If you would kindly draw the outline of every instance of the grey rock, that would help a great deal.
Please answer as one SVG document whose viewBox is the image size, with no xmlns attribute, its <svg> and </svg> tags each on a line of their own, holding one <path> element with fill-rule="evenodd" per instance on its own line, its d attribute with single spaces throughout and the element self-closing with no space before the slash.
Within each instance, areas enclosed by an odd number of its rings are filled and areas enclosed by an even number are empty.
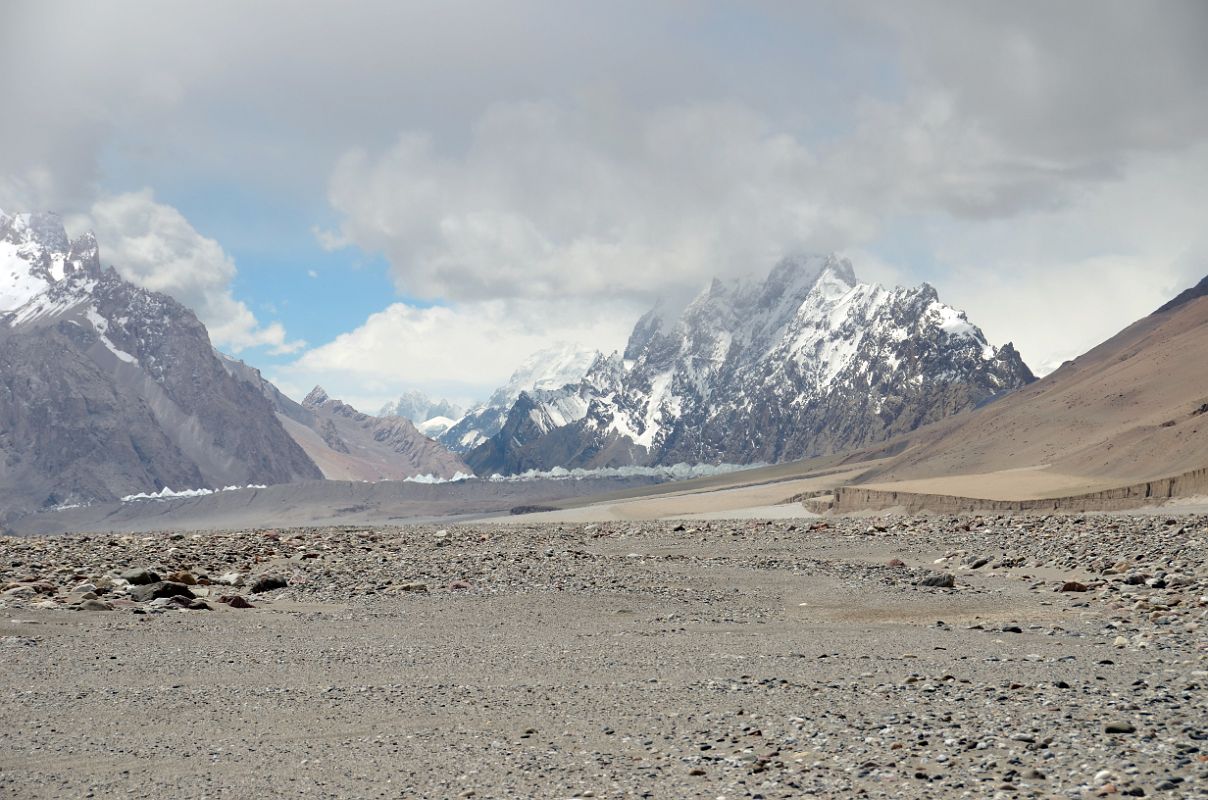
<svg viewBox="0 0 1208 800">
<path fill-rule="evenodd" d="M 165 581 L 160 581 L 155 583 L 137 586 L 133 587 L 130 592 L 130 597 L 137 602 L 145 602 L 157 599 L 179 597 L 191 599 L 195 596 L 188 586 L 183 584 Z"/>
<path fill-rule="evenodd" d="M 262 593 L 288 587 L 288 581 L 285 577 L 278 575 L 265 575 L 257 578 L 250 586 L 249 591 L 254 594 Z"/>
<path fill-rule="evenodd" d="M 139 568 L 126 571 L 119 574 L 119 577 L 133 585 L 144 585 L 159 582 L 160 578 L 157 573 L 148 569 Z"/>
<path fill-rule="evenodd" d="M 946 573 L 935 573 L 926 576 L 919 581 L 918 585 L 926 587 L 951 588 L 955 586 L 955 578 L 952 574 Z"/>
</svg>

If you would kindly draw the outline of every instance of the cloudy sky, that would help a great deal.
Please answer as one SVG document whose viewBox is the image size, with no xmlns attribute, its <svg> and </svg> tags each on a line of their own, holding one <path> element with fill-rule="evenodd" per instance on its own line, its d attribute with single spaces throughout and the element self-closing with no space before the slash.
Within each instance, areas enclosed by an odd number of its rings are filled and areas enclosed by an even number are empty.
<svg viewBox="0 0 1208 800">
<path fill-rule="evenodd" d="M 1104 339 L 1208 272 L 1208 4 L 1201 2 L 687 2 L 350 2 L 305 4 L 265 2 L 9 2 L 0 15 L 0 209 L 57 209 L 74 232 L 95 228 L 104 260 L 144 285 L 173 294 L 197 310 L 218 346 L 260 367 L 295 397 L 317 382 L 368 410 L 412 387 L 464 401 L 487 395 L 529 353 L 556 339 L 619 348 L 637 316 L 659 296 L 693 293 L 715 276 L 761 276 L 783 253 L 841 251 L 863 278 L 890 284 L 930 281 L 998 344 L 1011 340 L 1040 372 Z"/>
</svg>

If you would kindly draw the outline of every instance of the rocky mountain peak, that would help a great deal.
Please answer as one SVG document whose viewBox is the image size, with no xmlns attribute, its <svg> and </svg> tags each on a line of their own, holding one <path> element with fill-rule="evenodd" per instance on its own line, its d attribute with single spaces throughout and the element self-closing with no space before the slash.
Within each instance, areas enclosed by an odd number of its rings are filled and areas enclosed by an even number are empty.
<svg viewBox="0 0 1208 800">
<path fill-rule="evenodd" d="M 833 254 L 791 256 L 776 263 L 763 280 L 714 281 L 675 318 L 658 305 L 637 322 L 622 359 L 597 359 L 579 383 L 546 395 L 532 394 L 499 434 L 466 457 L 479 473 L 506 472 L 519 468 L 616 466 L 624 463 L 655 464 L 775 461 L 825 454 L 874 442 L 981 403 L 1035 379 L 1012 347 L 994 348 L 962 312 L 942 303 L 932 285 L 893 289 L 859 282 L 849 260 Z M 569 420 L 552 428 L 548 420 Z"/>
<path fill-rule="evenodd" d="M 0 230 L 8 228 L 7 235 L 2 234 L 11 241 L 35 243 L 52 252 L 66 252 L 70 244 L 61 218 L 58 214 L 51 212 L 18 213 L 9 217 L 0 212 Z"/>
<path fill-rule="evenodd" d="M 321 386 L 317 385 L 305 396 L 302 402 L 303 407 L 314 409 L 322 406 L 331 399 L 327 392 Z"/>
<path fill-rule="evenodd" d="M 95 235 L 89 231 L 70 241 L 67 258 L 67 271 L 83 273 L 95 277 L 99 277 L 102 271 L 99 253 L 99 247 Z"/>
<path fill-rule="evenodd" d="M 74 240 L 69 240 L 61 219 L 57 214 L 47 212 L 10 214 L 0 211 L 0 312 L 15 311 L 69 276 L 82 274 L 94 278 L 101 277 L 101 266 L 96 239 L 92 233 L 87 233 Z"/>
<path fill-rule="evenodd" d="M 281 482 L 322 477 L 320 471 L 285 431 L 264 396 L 251 384 L 230 375 L 214 353 L 204 326 L 190 310 L 168 296 L 130 284 L 113 269 L 102 270 L 96 238 L 89 233 L 70 241 L 59 217 L 53 214 L 0 214 L 0 432 L 0 518 L 61 505 L 113 501 L 130 494 Z"/>
<path fill-rule="evenodd" d="M 765 279 L 757 284 L 761 299 L 765 303 L 805 297 L 824 274 L 829 273 L 833 280 L 849 287 L 857 283 L 851 262 L 834 254 L 823 256 L 802 254 L 784 258 L 776 264 Z"/>
</svg>

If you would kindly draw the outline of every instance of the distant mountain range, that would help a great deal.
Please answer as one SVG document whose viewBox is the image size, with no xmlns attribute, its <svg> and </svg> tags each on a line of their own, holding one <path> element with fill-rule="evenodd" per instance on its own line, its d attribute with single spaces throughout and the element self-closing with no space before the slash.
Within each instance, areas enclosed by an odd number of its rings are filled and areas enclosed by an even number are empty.
<svg viewBox="0 0 1208 800">
<path fill-rule="evenodd" d="M 378 417 L 402 417 L 412 422 L 426 436 L 437 438 L 465 414 L 462 408 L 446 399 L 434 400 L 421 391 L 411 391 L 404 394 L 396 401 L 388 403 L 378 412 Z"/>
<path fill-rule="evenodd" d="M 507 383 L 495 391 L 488 400 L 469 409 L 463 417 L 455 421 L 438 439 L 453 452 L 464 454 L 479 446 L 499 433 L 516 403 L 524 394 L 556 391 L 567 385 L 581 381 L 588 370 L 600 356 L 600 352 L 564 343 L 536 352 L 516 369 Z"/>
<path fill-rule="evenodd" d="M 110 500 L 141 492 L 289 482 L 307 479 L 395 480 L 424 475 L 445 479 L 470 469 L 483 475 L 567 467 L 773 462 L 833 452 L 876 442 L 975 407 L 1032 382 L 1033 376 L 1012 346 L 994 348 L 964 314 L 940 302 L 932 286 L 890 290 L 857 281 L 849 262 L 833 256 L 785 259 L 764 280 L 715 282 L 678 314 L 658 307 L 638 320 L 624 353 L 610 354 L 566 344 L 536 354 L 486 401 L 462 413 L 451 403 L 409 392 L 371 417 L 315 389 L 301 404 L 285 396 L 254 368 L 213 351 L 204 327 L 188 309 L 165 295 L 138 288 L 102 266 L 96 242 L 89 234 L 70 241 L 58 216 L 0 213 L 0 501 L 7 516 L 60 506 Z"/>
<path fill-rule="evenodd" d="M 974 407 L 1035 380 L 1011 344 L 995 349 L 963 313 L 940 302 L 933 286 L 891 290 L 857 281 L 848 261 L 833 256 L 785 259 L 762 281 L 715 282 L 675 318 L 656 308 L 638 321 L 624 353 L 607 357 L 597 354 L 582 378 L 564 385 L 524 391 L 516 398 L 498 431 L 464 456 L 479 475 L 563 467 L 772 462 L 826 454 L 875 442 Z"/>
<path fill-rule="evenodd" d="M 444 479 L 471 472 L 462 460 L 419 431 L 409 419 L 397 416 L 373 416 L 360 412 L 346 403 L 331 397 L 318 385 L 299 404 L 283 394 L 257 370 L 241 361 L 219 354 L 227 371 L 256 387 L 271 403 L 279 422 L 290 436 L 298 443 L 327 479 L 368 481 L 399 480 L 421 476 Z"/>
<path fill-rule="evenodd" d="M 204 327 L 190 310 L 166 295 L 139 288 L 102 266 L 96 240 L 90 233 L 70 241 L 56 214 L 0 214 L 0 522 L 33 511 L 104 501 L 169 488 L 176 490 L 280 483 L 327 477 L 396 478 L 424 474 L 448 477 L 465 466 L 400 418 L 381 422 L 330 404 L 318 404 L 308 410 L 288 399 L 254 370 L 214 352 Z"/>
</svg>

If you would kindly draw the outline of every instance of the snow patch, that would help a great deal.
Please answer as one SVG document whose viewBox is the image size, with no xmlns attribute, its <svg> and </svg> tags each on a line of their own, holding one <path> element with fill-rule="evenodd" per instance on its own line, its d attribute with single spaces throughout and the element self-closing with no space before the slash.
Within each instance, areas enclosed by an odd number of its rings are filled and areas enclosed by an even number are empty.
<svg viewBox="0 0 1208 800">
<path fill-rule="evenodd" d="M 471 449 L 486 441 L 488 437 L 478 430 L 469 430 L 462 436 L 460 441 L 461 445 L 467 449 Z"/>
<path fill-rule="evenodd" d="M 86 297 L 72 294 L 63 295 L 58 297 L 51 297 L 47 292 L 35 296 L 15 311 L 11 319 L 12 326 L 27 324 L 39 319 L 49 317 L 65 312 L 86 301 Z M 85 292 L 91 291 L 92 285 L 84 285 L 81 290 Z"/>
<path fill-rule="evenodd" d="M 266 485 L 251 484 L 244 486 L 229 486 L 218 489 L 210 489 L 204 488 L 175 491 L 166 486 L 158 492 L 148 493 L 139 493 L 125 496 L 121 498 L 121 502 L 133 502 L 149 500 L 158 500 L 199 497 L 219 493 L 237 491 L 248 489 L 266 489 Z"/>
<path fill-rule="evenodd" d="M 406 483 L 429 484 L 440 484 L 466 481 L 477 479 L 473 474 L 465 473 L 458 471 L 451 478 L 446 478 L 430 474 L 417 475 L 404 478 L 402 482 Z"/>
<path fill-rule="evenodd" d="M 434 439 L 438 437 L 454 425 L 458 421 L 446 416 L 436 416 L 415 425 L 423 435 Z"/>
<path fill-rule="evenodd" d="M 633 466 L 587 469 L 580 468 L 570 469 L 558 467 L 545 471 L 531 470 L 514 475 L 505 476 L 497 474 L 490 476 L 489 480 L 493 482 L 519 482 L 535 480 L 572 480 L 598 478 L 652 477 L 668 481 L 676 481 L 725 474 L 768 466 L 762 462 L 743 465 L 731 464 L 695 464 L 679 463 L 674 465 L 649 467 Z"/>
<path fill-rule="evenodd" d="M 513 373 L 507 384 L 497 389 L 488 402 L 488 407 L 509 408 L 524 391 L 557 390 L 568 384 L 579 383 L 600 355 L 598 351 L 567 343 L 562 343 L 533 354 Z"/>
<path fill-rule="evenodd" d="M 20 247 L 10 242 L 0 240 L 0 311 L 10 311 L 20 308 L 49 287 L 50 282 L 32 271 L 30 261 L 25 257 L 29 247 Z"/>
<path fill-rule="evenodd" d="M 939 327 L 953 337 L 980 339 L 980 331 L 968 321 L 964 313 L 950 306 L 934 301 L 927 310 L 937 318 Z"/>
<path fill-rule="evenodd" d="M 681 464 L 653 467 L 630 466 L 611 468 L 583 469 L 579 468 L 571 469 L 556 467 L 550 470 L 532 470 L 508 476 L 496 474 L 484 479 L 471 474 L 459 472 L 449 479 L 429 474 L 404 478 L 403 483 L 438 484 L 485 480 L 491 482 L 524 482 L 540 480 L 574 480 L 599 478 L 651 477 L 664 481 L 678 481 L 724 474 L 767 466 L 763 462 L 745 465 L 727 464 Z"/>
<path fill-rule="evenodd" d="M 107 336 L 109 322 L 99 314 L 95 306 L 89 306 L 85 313 L 87 318 L 94 328 L 103 344 L 121 361 L 132 364 L 138 364 L 138 360 L 133 356 L 117 347 Z"/>
</svg>

